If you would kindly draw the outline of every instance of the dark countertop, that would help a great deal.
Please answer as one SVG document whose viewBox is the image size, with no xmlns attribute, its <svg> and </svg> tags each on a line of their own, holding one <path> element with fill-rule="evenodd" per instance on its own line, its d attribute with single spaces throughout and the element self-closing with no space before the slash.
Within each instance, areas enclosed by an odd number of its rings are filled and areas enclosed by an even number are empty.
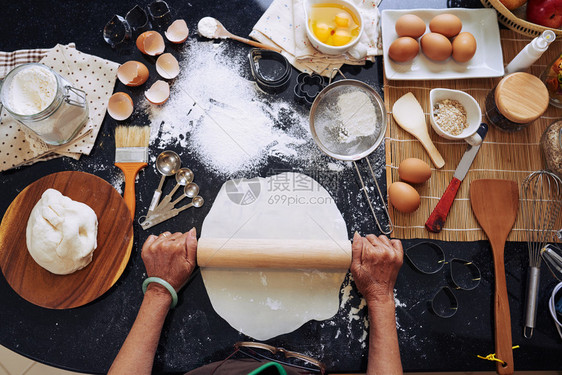
<svg viewBox="0 0 562 375">
<path fill-rule="evenodd" d="M 226 178 L 215 174 L 195 158 L 189 150 L 171 146 L 194 171 L 206 202 L 205 206 L 146 231 L 134 225 L 135 244 L 129 264 L 116 284 L 100 298 L 82 307 L 66 310 L 50 310 L 27 303 L 13 291 L 4 278 L 0 275 L 0 343 L 10 349 L 41 362 L 67 369 L 92 373 L 106 372 L 130 329 L 142 300 L 141 283 L 145 276 L 139 249 L 148 235 L 166 230 L 183 232 L 194 226 L 199 230 L 216 194 Z M 493 316 L 493 266 L 490 246 L 486 241 L 462 243 L 441 243 L 448 259 L 456 257 L 475 261 L 482 273 L 482 283 L 473 291 L 454 291 L 460 305 L 457 314 L 449 319 L 439 318 L 428 309 L 428 301 L 441 285 L 451 285 L 446 270 L 430 276 L 419 274 L 406 261 L 396 283 L 398 332 L 404 371 L 482 371 L 495 369 L 495 364 L 475 357 L 494 353 Z M 102 28 L 113 14 L 125 15 L 137 2 L 127 1 L 78 2 L 74 1 L 38 2 L 24 0 L 3 3 L 0 50 L 7 51 L 28 48 L 47 48 L 59 43 L 75 42 L 79 50 L 121 63 L 133 58 L 145 61 L 154 75 L 153 63 L 136 51 L 118 54 L 102 40 Z M 197 276 L 189 286 L 181 291 L 179 305 L 168 315 L 155 361 L 156 372 L 184 372 L 214 360 L 222 359 L 231 352 L 233 343 L 248 338 L 236 331 L 213 311 L 201 278 Z M 532 339 L 524 339 L 522 333 L 527 263 L 526 243 L 509 243 L 505 251 L 507 282 L 511 312 L 513 344 L 522 346 L 514 352 L 516 370 L 562 370 L 561 343 L 548 312 L 547 299 L 556 282 L 547 271 L 542 272 L 536 331 Z M 353 317 L 350 312 L 358 307 L 360 300 L 354 288 L 350 298 L 333 319 L 323 322 L 310 321 L 294 332 L 271 339 L 268 343 L 315 356 L 327 364 L 330 371 L 365 372 L 367 348 L 363 336 L 365 308 Z M 112 182 L 121 173 L 114 165 L 113 129 L 117 122 L 106 116 L 92 154 L 78 161 L 62 158 L 0 173 L 0 213 L 4 213 L 12 200 L 28 185 L 41 177 L 58 171 L 77 170 L 88 172 Z M 169 0 L 174 18 L 185 18 L 194 39 L 198 19 L 208 15 L 218 18 L 233 33 L 245 36 L 269 4 L 270 0 L 205 2 L 198 0 L 188 2 Z M 353 215 L 357 208 L 353 197 L 362 197 L 353 169 L 347 168 L 335 175 L 345 188 L 328 187 L 346 220 L 350 235 L 357 229 L 362 233 L 378 232 L 366 209 L 364 215 Z M 137 185 L 137 216 L 145 212 L 158 178 L 155 168 L 151 165 L 140 173 Z M 382 65 L 379 57 L 376 63 L 369 63 L 363 68 L 345 68 L 343 73 L 371 84 L 382 94 Z M 308 172 L 303 166 L 295 166 L 272 157 L 267 164 L 246 177 L 271 175 L 273 171 L 294 170 Z M 434 8 L 450 6 L 479 7 L 479 1 L 443 1 L 429 0 L 423 6 Z M 384 169 L 384 151 L 382 146 L 370 157 L 381 173 Z M 414 8 L 418 2 L 402 1 L 397 4 L 384 0 L 381 8 Z M 227 40 L 232 53 L 246 53 L 251 47 Z M 134 98 L 141 97 L 143 90 L 131 90 L 118 83 L 116 89 L 131 92 Z M 291 88 L 279 95 L 293 104 Z M 143 125 L 146 118 L 139 114 L 130 122 Z M 151 146 L 150 154 L 153 158 L 162 150 Z M 406 248 L 419 240 L 403 241 Z M 170 51 L 179 56 L 182 46 Z M 385 184 L 383 172 L 379 183 Z"/>
</svg>

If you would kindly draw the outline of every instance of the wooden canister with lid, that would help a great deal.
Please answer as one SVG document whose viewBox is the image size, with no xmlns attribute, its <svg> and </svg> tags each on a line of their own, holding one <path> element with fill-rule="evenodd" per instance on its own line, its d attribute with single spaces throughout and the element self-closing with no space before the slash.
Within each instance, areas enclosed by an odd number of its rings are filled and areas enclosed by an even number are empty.
<svg viewBox="0 0 562 375">
<path fill-rule="evenodd" d="M 547 88 L 539 78 L 531 74 L 523 72 L 518 72 L 508 75 L 503 78 L 494 89 L 490 91 L 486 99 L 486 116 L 489 122 L 504 131 L 511 132 L 523 129 L 543 114 L 547 109 L 549 102 L 549 96 Z"/>
</svg>

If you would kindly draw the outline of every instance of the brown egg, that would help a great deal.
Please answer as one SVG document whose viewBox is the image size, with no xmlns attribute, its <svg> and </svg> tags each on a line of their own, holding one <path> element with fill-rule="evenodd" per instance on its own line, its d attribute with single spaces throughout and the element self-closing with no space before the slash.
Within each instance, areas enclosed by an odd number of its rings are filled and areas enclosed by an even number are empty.
<svg viewBox="0 0 562 375">
<path fill-rule="evenodd" d="M 393 207 L 399 211 L 405 213 L 410 213 L 415 211 L 419 207 L 421 200 L 419 195 L 415 189 L 410 185 L 406 183 L 402 182 L 395 182 L 390 185 L 388 190 L 389 200 Z"/>
<path fill-rule="evenodd" d="M 439 61 L 443 61 L 447 59 L 451 56 L 452 50 L 452 45 L 450 41 L 444 35 L 437 33 L 426 33 L 421 39 L 421 44 L 422 50 L 425 55 L 432 60 Z"/>
<path fill-rule="evenodd" d="M 396 33 L 400 37 L 408 36 L 416 39 L 425 33 L 426 25 L 423 20 L 419 17 L 415 15 L 411 14 L 405 14 L 397 19 L 395 26 Z"/>
<path fill-rule="evenodd" d="M 407 158 L 402 161 L 399 166 L 398 171 L 399 176 L 401 180 L 414 184 L 420 184 L 428 180 L 431 176 L 431 169 L 429 165 L 425 162 L 417 158 Z"/>
<path fill-rule="evenodd" d="M 431 31 L 435 33 L 439 33 L 449 38 L 456 36 L 461 31 L 462 27 L 462 23 L 460 19 L 456 16 L 448 13 L 444 13 L 436 16 L 430 21 L 429 27 Z"/>
<path fill-rule="evenodd" d="M 414 39 L 410 37 L 400 37 L 393 42 L 390 46 L 388 50 L 388 54 L 391 59 L 397 62 L 404 62 L 409 61 L 416 57 L 419 51 L 419 46 L 418 42 Z"/>
<path fill-rule="evenodd" d="M 469 61 L 475 54 L 477 46 L 476 40 L 472 34 L 468 32 L 461 32 L 453 41 L 452 45 L 453 49 L 452 56 L 455 61 L 463 63 Z"/>
</svg>

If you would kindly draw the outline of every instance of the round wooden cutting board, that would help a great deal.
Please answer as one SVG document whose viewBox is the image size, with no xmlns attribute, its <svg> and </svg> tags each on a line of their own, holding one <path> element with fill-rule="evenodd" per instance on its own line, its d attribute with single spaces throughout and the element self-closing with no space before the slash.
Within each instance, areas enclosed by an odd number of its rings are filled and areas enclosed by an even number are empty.
<svg viewBox="0 0 562 375">
<path fill-rule="evenodd" d="M 133 232 L 131 215 L 121 195 L 105 180 L 88 173 L 72 171 L 51 174 L 36 181 L 24 189 L 9 206 L 0 225 L 0 268 L 11 287 L 23 298 L 32 303 L 46 308 L 61 309 L 77 307 L 89 303 L 107 291 L 120 277 L 129 259 L 133 243 Z M 84 203 L 91 207 L 97 215 L 98 221 L 97 247 L 94 253 L 92 262 L 84 268 L 69 275 L 56 275 L 39 266 L 29 254 L 26 244 L 26 227 L 31 211 L 47 188 L 56 189 L 73 200 Z"/>
</svg>

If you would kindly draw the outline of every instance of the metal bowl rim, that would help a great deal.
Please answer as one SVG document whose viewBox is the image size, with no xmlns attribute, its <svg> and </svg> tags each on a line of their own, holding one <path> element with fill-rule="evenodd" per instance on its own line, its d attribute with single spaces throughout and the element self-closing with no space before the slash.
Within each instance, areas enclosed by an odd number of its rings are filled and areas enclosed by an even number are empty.
<svg viewBox="0 0 562 375">
<path fill-rule="evenodd" d="M 371 154 L 380 144 L 385 137 L 387 124 L 386 123 L 386 112 L 384 102 L 381 97 L 374 88 L 364 82 L 353 79 L 344 79 L 332 83 L 325 87 L 316 97 L 311 107 L 309 115 L 309 125 L 313 140 L 324 153 L 333 158 L 345 161 L 357 161 Z M 331 90 L 340 86 L 355 86 L 360 87 L 373 95 L 380 108 L 382 117 L 382 124 L 379 135 L 373 145 L 366 150 L 358 154 L 350 155 L 342 155 L 334 153 L 327 149 L 318 138 L 315 128 L 313 119 L 316 113 L 316 110 L 320 102 L 327 94 Z"/>
</svg>

